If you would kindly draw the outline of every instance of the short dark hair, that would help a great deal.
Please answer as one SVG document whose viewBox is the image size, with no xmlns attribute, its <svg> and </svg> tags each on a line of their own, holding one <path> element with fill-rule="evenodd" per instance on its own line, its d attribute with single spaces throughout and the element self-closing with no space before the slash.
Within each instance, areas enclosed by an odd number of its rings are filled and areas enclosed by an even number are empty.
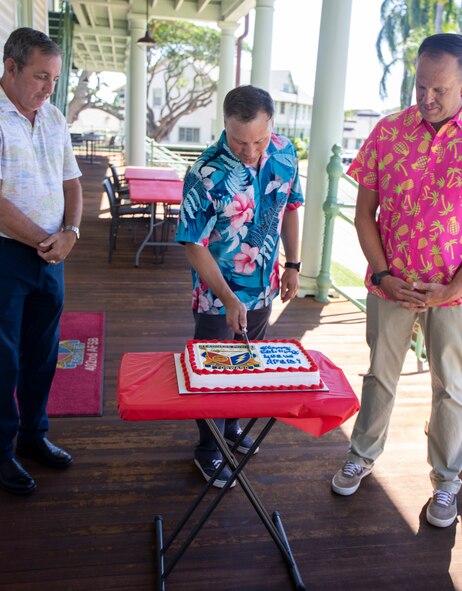
<svg viewBox="0 0 462 591">
<path fill-rule="evenodd" d="M 431 57 L 441 57 L 441 55 L 445 53 L 455 56 L 458 60 L 459 68 L 462 68 L 462 35 L 454 33 L 438 33 L 425 38 L 418 49 L 418 58 L 423 54 L 429 55 Z"/>
<path fill-rule="evenodd" d="M 43 54 L 61 56 L 61 48 L 43 32 L 26 27 L 22 27 L 13 31 L 8 38 L 4 46 L 3 63 L 8 58 L 12 58 L 18 66 L 20 71 L 27 63 L 33 50 L 36 48 Z"/>
<path fill-rule="evenodd" d="M 256 118 L 259 112 L 265 112 L 270 120 L 274 115 L 274 104 L 273 100 L 268 92 L 260 88 L 250 85 L 243 85 L 235 88 L 228 92 L 224 100 L 223 107 L 225 121 L 230 117 L 235 117 L 238 121 L 246 123 Z"/>
</svg>

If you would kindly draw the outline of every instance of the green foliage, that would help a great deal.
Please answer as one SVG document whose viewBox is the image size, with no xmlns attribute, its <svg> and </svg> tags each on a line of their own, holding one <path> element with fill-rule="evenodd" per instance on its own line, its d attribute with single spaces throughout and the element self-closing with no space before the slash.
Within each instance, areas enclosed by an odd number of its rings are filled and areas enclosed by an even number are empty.
<svg viewBox="0 0 462 591">
<path fill-rule="evenodd" d="M 167 60 L 176 64 L 182 63 L 186 60 L 190 62 L 196 61 L 214 66 L 218 65 L 218 61 L 220 45 L 220 33 L 214 29 L 183 21 L 166 21 L 152 20 L 149 24 L 149 29 L 155 42 L 154 47 L 150 49 L 150 53 L 156 62 Z"/>
<path fill-rule="evenodd" d="M 307 144 L 305 141 L 298 137 L 294 138 L 292 137 L 290 138 L 296 149 L 298 158 L 299 160 L 306 159 L 307 157 Z"/>
<path fill-rule="evenodd" d="M 440 32 L 458 32 L 461 9 L 456 5 L 454 0 L 383 0 L 381 7 L 381 17 L 382 27 L 377 38 L 376 45 L 377 56 L 383 68 L 383 74 L 380 84 L 380 96 L 384 99 L 387 95 L 387 80 L 392 69 L 398 64 L 403 64 L 403 76 L 401 88 L 401 109 L 410 106 L 415 79 L 415 62 L 418 48 L 425 37 Z"/>
<path fill-rule="evenodd" d="M 351 109 L 349 110 L 345 110 L 344 115 L 344 120 L 347 120 L 355 117 L 358 111 L 356 110 Z"/>
<path fill-rule="evenodd" d="M 346 267 L 336 261 L 332 261 L 330 269 L 333 283 L 339 287 L 345 286 L 354 287 L 360 287 L 364 285 L 364 278 L 358 275 Z"/>
<path fill-rule="evenodd" d="M 153 109 L 148 102 L 148 136 L 160 141 L 169 134 L 176 122 L 182 117 L 210 103 L 216 87 L 216 81 L 211 74 L 218 65 L 220 46 L 220 33 L 213 28 L 182 21 L 166 21 L 152 20 L 149 24 L 149 29 L 154 40 L 154 46 L 147 52 L 149 87 L 152 83 L 155 76 L 162 75 L 163 81 L 163 103 L 157 118 Z"/>
</svg>

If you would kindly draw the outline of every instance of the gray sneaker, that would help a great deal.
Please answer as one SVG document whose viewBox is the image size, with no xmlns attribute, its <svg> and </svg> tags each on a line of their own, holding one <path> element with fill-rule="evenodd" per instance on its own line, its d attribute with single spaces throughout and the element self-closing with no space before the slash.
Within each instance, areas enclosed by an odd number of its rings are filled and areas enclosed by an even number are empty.
<svg viewBox="0 0 462 591">
<path fill-rule="evenodd" d="M 439 527 L 448 527 L 453 523 L 457 516 L 457 502 L 455 494 L 447 491 L 437 489 L 433 491 L 433 496 L 427 508 L 426 515 L 427 521 L 432 525 Z"/>
<path fill-rule="evenodd" d="M 332 490 L 336 493 L 345 496 L 353 495 L 358 489 L 363 478 L 367 476 L 372 472 L 372 468 L 367 468 L 347 460 L 342 468 L 335 474 L 332 480 Z"/>
</svg>

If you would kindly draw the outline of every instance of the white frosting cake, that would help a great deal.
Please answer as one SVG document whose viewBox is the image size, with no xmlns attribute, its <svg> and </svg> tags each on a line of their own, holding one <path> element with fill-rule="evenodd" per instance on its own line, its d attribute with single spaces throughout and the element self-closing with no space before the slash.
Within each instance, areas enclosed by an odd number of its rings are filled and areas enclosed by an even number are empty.
<svg viewBox="0 0 462 591">
<path fill-rule="evenodd" d="M 251 355 L 245 343 L 238 341 L 206 341 L 190 340 L 187 344 L 181 359 L 187 390 L 193 392 L 298 390 L 317 389 L 323 387 L 318 367 L 307 351 L 295 340 L 251 341 Z"/>
</svg>

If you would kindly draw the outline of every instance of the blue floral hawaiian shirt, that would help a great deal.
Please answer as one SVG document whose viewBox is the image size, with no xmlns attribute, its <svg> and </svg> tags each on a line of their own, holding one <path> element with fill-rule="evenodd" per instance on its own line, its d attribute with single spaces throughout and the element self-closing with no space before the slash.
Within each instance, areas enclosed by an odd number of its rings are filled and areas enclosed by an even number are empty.
<svg viewBox="0 0 462 591">
<path fill-rule="evenodd" d="M 204 151 L 186 176 L 176 240 L 181 243 L 194 243 L 208 247 L 230 288 L 249 310 L 267 307 L 279 291 L 279 244 L 282 221 L 285 210 L 295 209 L 304 203 L 298 172 L 298 162 L 295 148 L 286 137 L 273 134 L 268 148 L 261 158 L 258 170 L 247 166 L 234 156 L 227 144 L 225 130 L 218 142 Z M 226 314 L 222 303 L 192 268 L 193 290 L 192 308 L 199 313 Z"/>
</svg>

